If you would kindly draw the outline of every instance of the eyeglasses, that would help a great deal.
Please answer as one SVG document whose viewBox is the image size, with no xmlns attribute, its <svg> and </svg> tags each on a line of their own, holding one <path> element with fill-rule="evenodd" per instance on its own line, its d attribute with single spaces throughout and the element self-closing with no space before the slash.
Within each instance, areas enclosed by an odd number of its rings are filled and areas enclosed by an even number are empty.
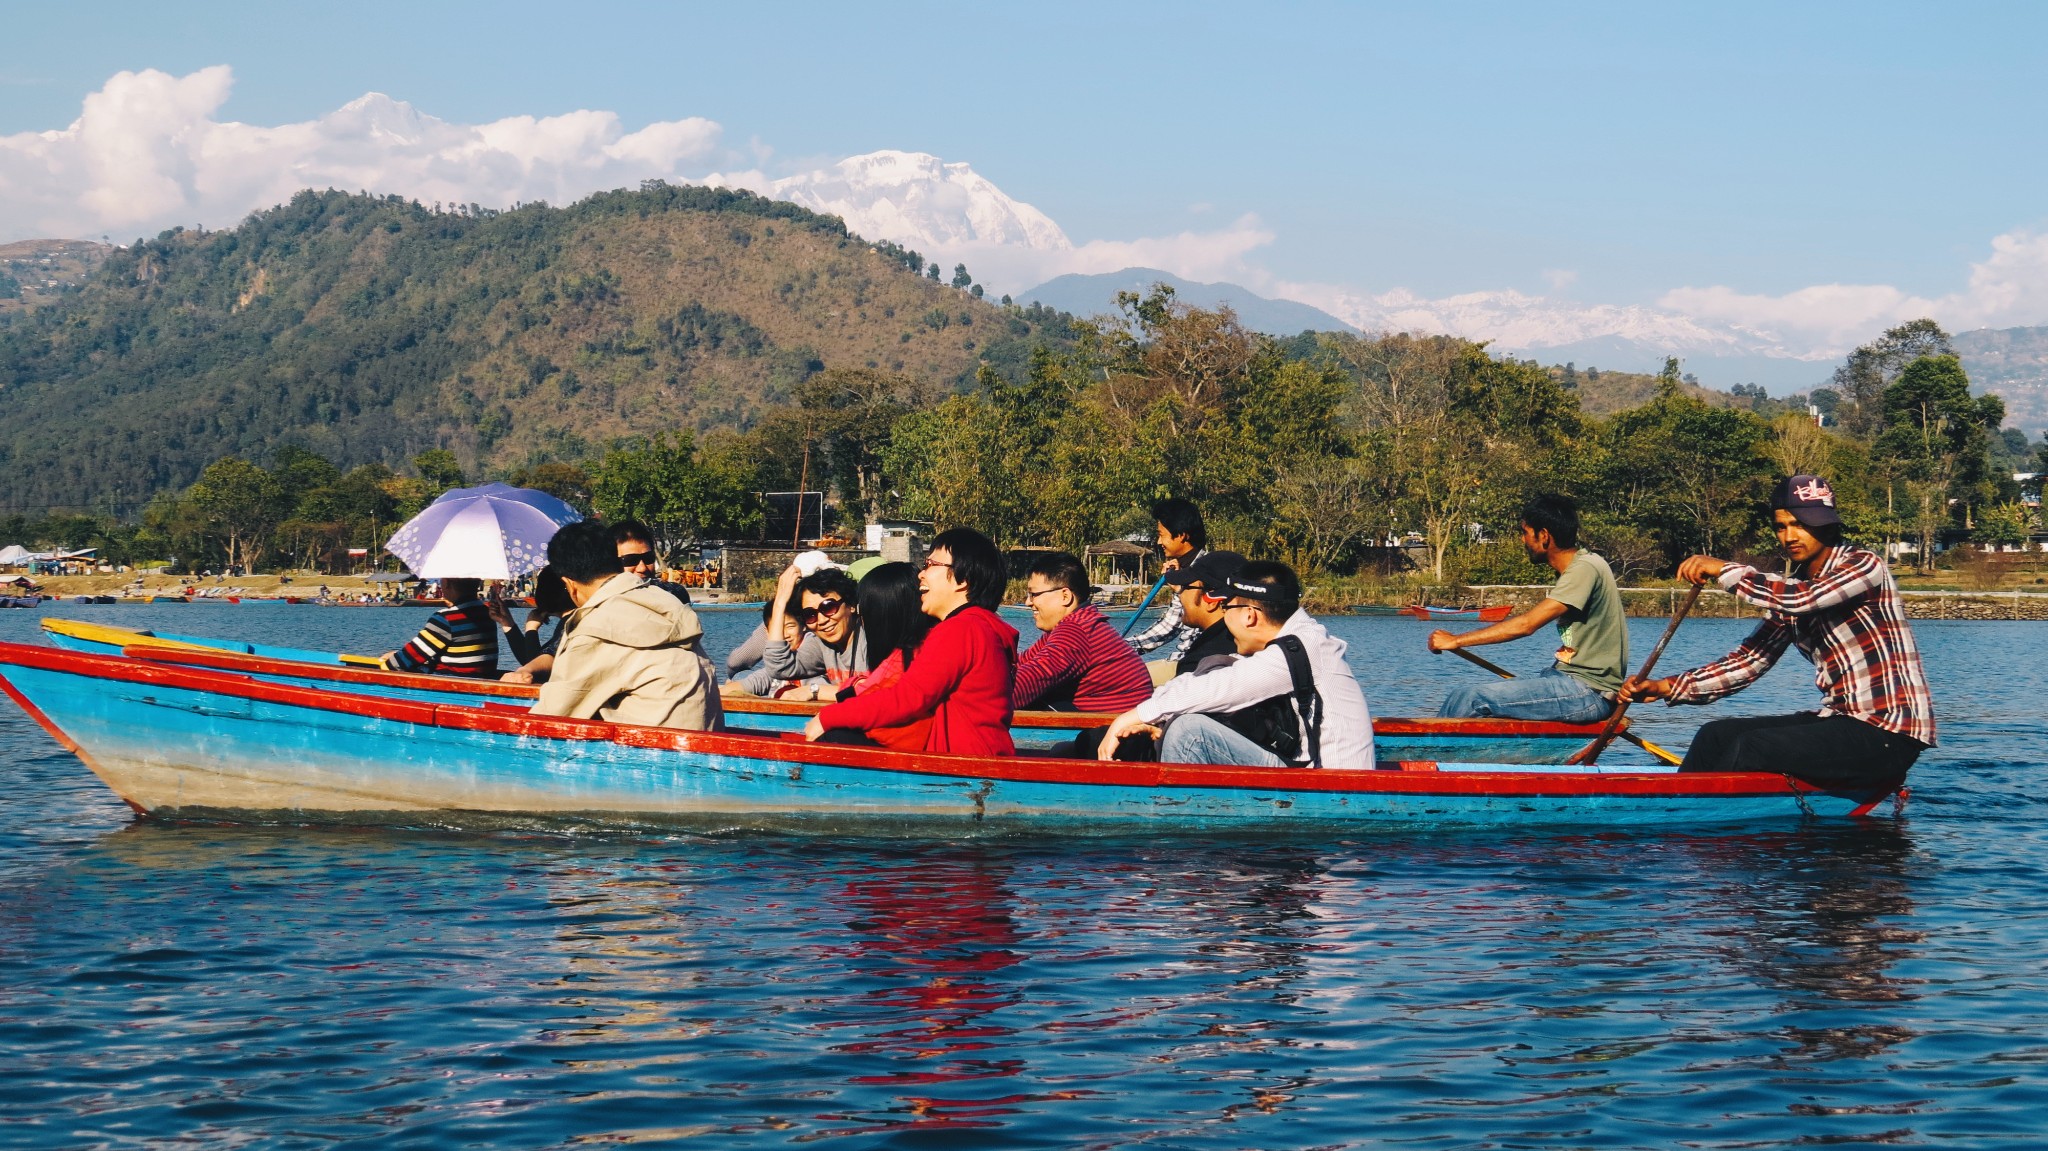
<svg viewBox="0 0 2048 1151">
<path fill-rule="evenodd" d="M 1033 591 L 1027 591 L 1023 606 L 1030 607 L 1038 596 L 1071 589 L 1063 587 L 1054 587 Z"/>
<path fill-rule="evenodd" d="M 944 562 L 928 559 L 922 565 L 924 569 L 944 569 L 951 570 L 954 566 L 949 562 Z"/>
<path fill-rule="evenodd" d="M 656 554 L 650 551 L 645 552 L 627 553 L 619 555 L 620 563 L 626 568 L 631 568 L 646 565 L 653 565 L 656 561 Z"/>
<path fill-rule="evenodd" d="M 797 617 L 800 623 L 808 624 L 821 615 L 836 615 L 844 606 L 844 600 L 835 598 L 823 600 L 813 607 L 805 607 L 798 610 Z"/>
<path fill-rule="evenodd" d="M 1225 611 L 1242 609 L 1247 610 L 1257 610 L 1262 606 L 1255 602 L 1246 601 L 1225 604 Z"/>
</svg>

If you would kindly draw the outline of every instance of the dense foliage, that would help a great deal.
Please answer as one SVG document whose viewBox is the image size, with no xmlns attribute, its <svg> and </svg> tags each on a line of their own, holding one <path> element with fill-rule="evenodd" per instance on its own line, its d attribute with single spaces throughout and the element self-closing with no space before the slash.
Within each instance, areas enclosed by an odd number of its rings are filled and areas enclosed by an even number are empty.
<svg viewBox="0 0 2048 1151">
<path fill-rule="evenodd" d="M 1711 403 L 1685 386 L 1673 359 L 1648 402 L 1604 418 L 1587 414 L 1556 372 L 1451 337 L 1326 335 L 1278 341 L 1243 330 L 1230 313 L 1182 307 L 1164 290 L 1122 297 L 1119 320 L 1074 323 L 1071 345 L 1036 349 L 1015 381 L 987 364 L 965 391 L 867 368 L 829 368 L 809 376 L 749 429 L 623 437 L 586 458 L 533 464 L 506 477 L 604 515 L 648 520 L 673 559 L 695 539 L 753 537 L 765 524 L 761 492 L 822 488 L 835 494 L 842 528 L 893 516 L 979 527 L 1008 545 L 1083 545 L 1150 529 L 1145 505 L 1164 494 L 1190 495 L 1206 509 L 1216 542 L 1327 573 L 1419 560 L 1430 578 L 1529 583 L 1545 579 L 1510 541 L 1520 502 L 1539 489 L 1570 491 L 1583 503 L 1589 540 L 1628 578 L 1668 574 L 1684 554 L 1750 555 L 1771 548 L 1766 494 L 1779 475 L 1810 471 L 1833 479 L 1855 538 L 1929 545 L 1944 536 L 2000 545 L 2024 542 L 2035 524 L 2009 478 L 2014 455 L 2041 450 L 2000 431 L 1997 400 L 1973 398 L 1958 362 L 1936 344 L 1892 367 L 1856 402 L 1874 413 L 1858 435 L 1819 426 L 1803 413 Z M 277 563 L 338 569 L 350 547 L 372 549 L 442 489 L 466 482 L 459 460 L 445 449 L 418 453 L 403 476 L 377 463 L 343 470 L 323 457 L 287 446 L 265 468 L 233 456 L 213 462 L 181 496 L 159 496 L 134 530 L 77 516 L 48 525 L 74 545 L 99 540 L 112 558 L 178 555 L 195 564 Z"/>
<path fill-rule="evenodd" d="M 49 307 L 0 315 L 0 393 L 9 416 L 0 429 L 0 511 L 104 510 L 129 519 L 154 493 L 187 487 L 210 461 L 230 455 L 259 460 L 290 443 L 349 468 L 373 463 L 396 469 L 426 449 L 450 450 L 470 471 L 500 471 L 589 455 L 617 437 L 746 427 L 830 362 L 964 386 L 982 363 L 1019 372 L 1033 345 L 1064 340 L 1064 316 L 993 306 L 906 268 L 900 248 L 863 244 L 836 219 L 749 193 L 657 183 L 596 195 L 565 210 L 534 204 L 506 212 L 310 190 L 228 232 L 171 231 L 110 254 L 79 290 Z"/>
</svg>

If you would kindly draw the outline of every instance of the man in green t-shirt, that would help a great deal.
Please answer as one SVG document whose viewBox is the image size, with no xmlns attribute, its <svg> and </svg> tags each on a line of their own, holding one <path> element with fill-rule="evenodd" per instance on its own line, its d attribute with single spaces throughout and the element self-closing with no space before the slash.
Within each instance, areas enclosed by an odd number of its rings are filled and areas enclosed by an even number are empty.
<svg viewBox="0 0 2048 1151">
<path fill-rule="evenodd" d="M 1489 682 L 1452 691 L 1439 712 L 1443 717 L 1486 717 L 1589 723 L 1605 719 L 1613 708 L 1614 695 L 1625 680 L 1628 655 L 1627 626 L 1614 576 L 1604 558 L 1578 547 L 1579 517 L 1575 500 L 1562 494 L 1540 494 L 1529 501 L 1521 513 L 1520 538 L 1532 561 L 1547 565 L 1560 575 L 1548 596 L 1531 608 L 1501 622 L 1461 635 L 1438 629 L 1428 637 L 1432 653 L 1506 642 L 1532 635 L 1548 623 L 1556 622 L 1561 643 L 1552 666 L 1538 675 Z"/>
</svg>

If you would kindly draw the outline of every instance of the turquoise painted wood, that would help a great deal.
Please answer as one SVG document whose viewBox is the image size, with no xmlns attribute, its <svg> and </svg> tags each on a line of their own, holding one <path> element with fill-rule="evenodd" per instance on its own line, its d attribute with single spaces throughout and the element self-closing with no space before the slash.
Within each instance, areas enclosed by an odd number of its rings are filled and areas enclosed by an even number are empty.
<svg viewBox="0 0 2048 1151">
<path fill-rule="evenodd" d="M 1597 736 L 1602 726 L 1503 720 L 1380 719 L 1375 722 L 1375 740 L 1382 759 L 1524 765 L 1561 764 Z M 338 654 L 307 651 L 307 660 L 257 654 L 253 660 L 225 662 L 168 650 L 133 649 L 144 658 L 172 662 L 199 660 L 206 666 L 250 676 L 264 682 L 386 698 L 470 706 L 531 707 L 534 689 L 450 678 L 341 668 Z M 99 624 L 80 632 L 46 629 L 46 637 L 64 649 L 116 656 L 129 649 L 107 637 L 151 635 L 235 655 L 251 655 L 245 649 L 262 645 L 160 632 L 129 632 Z M 814 710 L 741 696 L 724 700 L 730 727 L 766 732 L 800 732 Z M 1041 723 L 1022 718 L 1012 729 L 1013 740 L 1020 749 L 1045 750 L 1074 738 L 1076 719 L 1058 720 L 1038 712 Z M 1618 770 L 1645 770 L 1650 758 L 1631 748 L 1617 748 L 1607 762 Z"/>
<path fill-rule="evenodd" d="M 1465 764 L 1466 770 L 1261 770 L 1193 765 L 1112 764 L 1030 757 L 978 759 L 809 744 L 774 738 L 636 728 L 306 690 L 200 669 L 0 643 L 0 686 L 132 806 L 150 814 L 256 820 L 335 820 L 413 825 L 593 827 L 871 825 L 918 834 L 958 834 L 1000 829 L 1401 827 L 1740 823 L 1866 811 L 1877 797 L 1830 795 L 1775 776 L 1751 774 L 1603 774 Z"/>
</svg>

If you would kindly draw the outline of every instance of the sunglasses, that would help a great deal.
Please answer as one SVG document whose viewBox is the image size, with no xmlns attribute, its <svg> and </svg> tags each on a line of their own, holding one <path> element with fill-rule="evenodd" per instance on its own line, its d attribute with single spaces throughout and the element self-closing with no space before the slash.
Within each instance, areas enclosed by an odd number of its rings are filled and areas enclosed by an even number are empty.
<svg viewBox="0 0 2048 1151">
<path fill-rule="evenodd" d="M 797 615 L 799 622 L 807 625 L 821 615 L 836 615 L 844 606 L 844 600 L 836 598 L 822 600 L 813 607 L 805 607 L 798 610 Z"/>
<path fill-rule="evenodd" d="M 626 568 L 654 564 L 656 560 L 655 552 L 647 551 L 646 552 L 626 553 L 619 556 L 621 564 Z"/>
</svg>

